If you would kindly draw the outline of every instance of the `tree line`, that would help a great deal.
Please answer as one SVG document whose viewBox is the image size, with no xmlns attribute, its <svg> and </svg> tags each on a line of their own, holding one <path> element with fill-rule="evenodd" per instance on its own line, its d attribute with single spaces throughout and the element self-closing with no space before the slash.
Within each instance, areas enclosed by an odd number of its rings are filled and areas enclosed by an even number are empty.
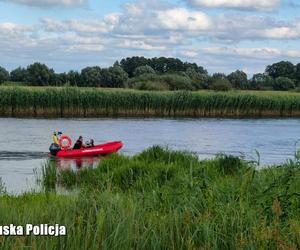
<svg viewBox="0 0 300 250">
<path fill-rule="evenodd" d="M 101 68 L 97 66 L 86 67 L 80 71 L 71 71 L 63 73 L 57 73 L 46 65 L 38 62 L 32 64 L 25 68 L 19 67 L 9 72 L 4 68 L 0 66 L 0 83 L 8 82 L 7 81 L 35 86 L 62 86 L 66 85 L 84 87 L 128 88 L 133 88 L 143 90 L 190 90 L 209 89 L 223 91 L 232 89 L 251 90 L 291 90 L 300 87 L 300 63 L 296 65 L 287 61 L 283 61 L 266 66 L 265 72 L 254 74 L 250 80 L 245 72 L 238 70 L 227 75 L 223 73 L 208 74 L 207 70 L 195 63 L 184 62 L 178 59 L 162 57 L 158 58 L 132 57 L 123 59 L 119 62 L 115 62 L 113 66 L 106 68 Z"/>
</svg>

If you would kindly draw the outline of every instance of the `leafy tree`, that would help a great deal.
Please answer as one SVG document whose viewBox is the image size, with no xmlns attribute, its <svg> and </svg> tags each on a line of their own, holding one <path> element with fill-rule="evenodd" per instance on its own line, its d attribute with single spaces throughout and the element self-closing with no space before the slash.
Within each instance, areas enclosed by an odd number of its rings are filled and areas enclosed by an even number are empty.
<svg viewBox="0 0 300 250">
<path fill-rule="evenodd" d="M 169 86 L 170 90 L 194 90 L 193 87 L 191 80 L 189 77 L 181 76 L 177 74 L 165 74 L 167 75 L 162 75 L 159 80 L 165 83 Z"/>
<path fill-rule="evenodd" d="M 9 73 L 5 68 L 1 67 L 0 68 L 0 83 L 2 83 L 9 80 Z"/>
<path fill-rule="evenodd" d="M 60 86 L 67 84 L 69 82 L 68 75 L 67 73 L 58 73 L 60 74 L 55 74 L 55 85 Z"/>
<path fill-rule="evenodd" d="M 211 80 L 214 81 L 216 79 L 227 79 L 225 74 L 223 73 L 217 72 L 219 73 L 214 73 L 212 76 Z"/>
<path fill-rule="evenodd" d="M 83 86 L 88 86 L 92 87 L 94 86 L 101 87 L 102 81 L 102 71 L 100 67 L 96 66 L 92 67 L 87 67 L 81 70 L 81 81 L 80 85 Z"/>
<path fill-rule="evenodd" d="M 209 81 L 206 87 L 204 88 L 209 89 L 211 89 L 211 85 L 216 81 L 220 79 L 223 80 L 228 80 L 225 74 L 224 73 L 216 72 L 218 73 L 214 73 L 209 79 Z"/>
<path fill-rule="evenodd" d="M 160 58 L 155 57 L 155 58 L 148 59 L 144 57 L 132 57 L 130 58 L 122 59 L 120 63 L 120 66 L 128 73 L 129 77 L 133 77 L 134 76 L 134 72 L 137 67 L 149 65 L 150 66 L 158 73 L 163 74 L 170 73 L 174 73 L 185 72 L 188 68 L 192 68 L 194 69 L 199 73 L 203 74 L 207 74 L 207 71 L 202 67 L 194 63 L 185 63 L 180 60 L 181 59 L 174 58 L 158 57 Z M 118 64 L 118 62 L 115 63 Z"/>
<path fill-rule="evenodd" d="M 27 70 L 23 68 L 19 67 L 15 69 L 10 72 L 10 80 L 16 82 L 25 82 L 27 78 Z"/>
<path fill-rule="evenodd" d="M 299 86 L 300 82 L 300 63 L 298 63 L 295 68 L 295 78 Z"/>
<path fill-rule="evenodd" d="M 44 64 L 42 64 L 37 62 L 33 64 L 32 64 L 27 67 L 27 70 L 26 81 L 32 84 L 33 85 L 42 86 L 51 85 L 55 85 L 55 75 L 54 70 L 49 68 Z"/>
<path fill-rule="evenodd" d="M 295 84 L 294 81 L 286 77 L 279 77 L 277 78 L 276 78 L 273 84 L 274 91 L 275 90 L 281 90 L 285 91 L 288 90 L 293 89 L 295 88 Z"/>
<path fill-rule="evenodd" d="M 148 64 L 149 60 L 144 57 L 133 57 L 129 58 L 123 59 L 120 61 L 120 66 L 126 71 L 129 76 L 129 77 L 133 77 L 135 69 L 140 66 L 144 66 Z"/>
<path fill-rule="evenodd" d="M 113 66 L 108 69 L 109 74 L 108 83 L 107 81 L 108 86 L 106 87 L 117 88 L 121 88 L 125 87 L 125 85 L 128 79 L 128 74 L 119 66 Z"/>
<path fill-rule="evenodd" d="M 69 71 L 67 75 L 68 81 L 69 82 L 71 86 L 78 86 L 80 85 L 81 77 L 80 73 L 76 71 L 70 70 L 72 71 Z"/>
<path fill-rule="evenodd" d="M 146 66 L 140 66 L 136 68 L 133 74 L 135 76 L 137 76 L 145 74 L 155 74 L 155 70 L 150 66 L 148 65 L 144 65 Z"/>
<path fill-rule="evenodd" d="M 209 87 L 211 90 L 218 91 L 227 91 L 231 90 L 232 86 L 229 80 L 225 78 L 226 79 L 222 78 L 215 78 L 212 82 Z"/>
<path fill-rule="evenodd" d="M 245 72 L 238 70 L 234 72 L 233 72 L 227 76 L 227 78 L 230 82 L 233 87 L 239 89 L 247 89 L 248 85 L 248 83 L 247 74 Z"/>
<path fill-rule="evenodd" d="M 190 67 L 190 69 L 194 69 L 197 73 L 207 75 L 208 73 L 206 69 L 205 70 L 202 66 L 198 66 L 196 63 L 190 63 L 186 62 L 185 61 L 184 66 L 186 72 Z"/>
<path fill-rule="evenodd" d="M 185 73 L 187 77 L 188 76 L 192 81 L 192 84 L 195 90 L 204 89 L 202 88 L 207 88 L 209 84 L 210 78 L 208 74 L 202 73 L 201 73 L 194 68 L 191 68 L 191 67 L 187 69 Z"/>
<path fill-rule="evenodd" d="M 254 74 L 251 80 L 251 88 L 254 89 L 258 90 L 267 89 L 272 89 L 273 87 L 273 82 L 274 82 L 273 78 L 266 74 L 258 73 L 259 74 Z"/>
<path fill-rule="evenodd" d="M 286 61 L 282 61 L 268 66 L 267 66 L 266 70 L 265 70 L 267 74 L 274 78 L 274 79 L 280 77 L 287 77 L 293 80 L 295 72 L 295 66 L 290 62 Z"/>
<path fill-rule="evenodd" d="M 158 57 L 160 58 L 154 58 L 150 59 L 150 63 L 149 65 L 157 72 L 161 74 L 164 74 L 170 71 L 170 65 L 167 64 L 171 64 L 170 60 L 168 58 L 162 57 Z M 173 66 L 176 64 L 174 61 Z"/>
<path fill-rule="evenodd" d="M 194 89 L 192 85 L 191 80 L 189 77 L 176 74 L 167 74 L 163 75 L 151 74 L 144 74 L 139 76 L 132 78 L 127 82 L 127 86 L 131 88 L 143 89 L 160 90 L 164 90 L 168 89 L 173 90 L 192 90 Z"/>
</svg>

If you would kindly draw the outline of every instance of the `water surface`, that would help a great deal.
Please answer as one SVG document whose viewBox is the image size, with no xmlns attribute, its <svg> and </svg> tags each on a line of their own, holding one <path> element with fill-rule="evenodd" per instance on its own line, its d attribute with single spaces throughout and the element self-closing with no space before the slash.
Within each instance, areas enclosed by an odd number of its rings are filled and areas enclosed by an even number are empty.
<svg viewBox="0 0 300 250">
<path fill-rule="evenodd" d="M 245 155 L 247 159 L 256 159 L 255 150 L 259 151 L 261 158 L 261 164 L 266 165 L 284 162 L 287 158 L 292 158 L 295 150 L 295 143 L 300 137 L 300 119 L 195 119 L 52 119 L 26 119 L 0 118 L 0 175 L 9 193 L 18 193 L 35 188 L 35 178 L 33 170 L 41 168 L 42 164 L 48 160 L 48 149 L 51 142 L 51 135 L 54 130 L 63 131 L 74 139 L 81 135 L 87 140 L 93 137 L 96 143 L 103 143 L 109 141 L 122 140 L 125 144 L 121 154 L 133 155 L 155 144 L 165 146 L 175 149 L 192 151 L 198 154 L 200 158 L 209 158 L 220 152 L 237 155 Z M 60 166 L 64 168 L 74 168 L 79 167 L 73 162 L 63 160 Z M 82 165 L 94 165 L 90 160 L 85 160 Z"/>
</svg>

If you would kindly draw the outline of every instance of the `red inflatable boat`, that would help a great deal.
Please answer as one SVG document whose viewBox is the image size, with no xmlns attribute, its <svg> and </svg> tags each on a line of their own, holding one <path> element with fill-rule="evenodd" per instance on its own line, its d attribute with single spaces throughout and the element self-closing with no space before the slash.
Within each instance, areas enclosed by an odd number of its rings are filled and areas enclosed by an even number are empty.
<svg viewBox="0 0 300 250">
<path fill-rule="evenodd" d="M 82 157 L 89 157 L 94 156 L 105 155 L 118 152 L 123 146 L 123 144 L 120 140 L 116 142 L 110 142 L 105 144 L 97 145 L 93 147 L 77 149 L 76 150 L 70 149 L 61 150 L 55 155 L 58 157 L 63 158 Z"/>
</svg>

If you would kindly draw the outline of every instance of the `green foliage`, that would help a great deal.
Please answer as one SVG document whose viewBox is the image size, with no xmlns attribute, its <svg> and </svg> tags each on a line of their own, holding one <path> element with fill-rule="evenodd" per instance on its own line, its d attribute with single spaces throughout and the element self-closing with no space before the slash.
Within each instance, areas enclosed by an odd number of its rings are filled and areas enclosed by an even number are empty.
<svg viewBox="0 0 300 250">
<path fill-rule="evenodd" d="M 288 90 L 293 89 L 295 88 L 295 84 L 294 81 L 286 77 L 278 77 L 278 79 L 277 77 L 273 83 L 273 86 L 274 90 L 280 90 L 284 91 Z"/>
<path fill-rule="evenodd" d="M 135 69 L 133 74 L 135 77 L 138 76 L 146 74 L 155 74 L 155 70 L 150 66 L 148 65 L 144 65 L 146 66 L 140 66 Z"/>
<path fill-rule="evenodd" d="M 9 78 L 8 73 L 5 69 L 0 70 L 0 83 L 7 81 L 18 82 L 25 85 L 40 86 L 69 86 L 92 87 L 117 88 L 129 87 L 141 90 L 193 90 L 208 89 L 211 84 L 218 79 L 227 79 L 230 81 L 232 88 L 244 90 L 248 89 L 261 90 L 269 90 L 275 88 L 275 90 L 287 89 L 286 87 L 281 88 L 274 82 L 276 78 L 282 77 L 289 78 L 298 87 L 300 83 L 300 64 L 295 65 L 287 61 L 283 61 L 267 66 L 265 73 L 260 73 L 254 74 L 252 80 L 248 81 L 246 72 L 238 70 L 233 72 L 227 76 L 223 73 L 214 73 L 211 77 L 203 67 L 199 66 L 195 63 L 183 62 L 176 58 L 157 57 L 153 58 L 137 57 L 130 57 L 115 63 L 112 67 L 106 68 L 101 68 L 98 66 L 88 67 L 84 68 L 81 72 L 71 71 L 67 73 L 56 73 L 44 64 L 36 63 L 30 65 L 25 69 L 20 67 L 12 71 Z M 288 90 L 294 87 L 288 86 Z M 223 86 L 218 89 L 222 90 Z"/>
<path fill-rule="evenodd" d="M 143 57 L 133 57 L 129 58 L 123 59 L 120 61 L 120 66 L 128 73 L 129 77 L 133 77 L 134 76 L 134 72 L 136 68 L 142 66 L 146 66 L 148 63 L 148 59 L 147 59 Z"/>
<path fill-rule="evenodd" d="M 295 67 L 291 62 L 285 61 L 280 61 L 282 62 L 275 63 L 271 65 L 267 66 L 266 71 L 267 74 L 274 78 L 282 77 L 286 77 L 292 79 L 294 78 L 295 71 Z"/>
<path fill-rule="evenodd" d="M 238 157 L 229 155 L 220 154 L 222 155 L 218 155 L 216 159 L 216 164 L 218 167 L 221 173 L 227 175 L 232 175 L 236 174 L 240 172 L 244 172 L 247 167 L 248 164 L 244 163 L 246 162 L 242 160 Z"/>
<path fill-rule="evenodd" d="M 231 90 L 232 87 L 230 82 L 225 78 L 225 79 L 220 78 L 216 78 L 214 79 L 213 79 L 211 84 L 209 86 L 210 89 L 216 91 L 227 91 Z"/>
<path fill-rule="evenodd" d="M 0 116 L 35 117 L 95 117 L 112 116 L 177 117 L 218 117 L 222 116 L 235 117 L 263 117 L 265 116 L 290 117 L 299 115 L 300 109 L 300 99 L 298 93 L 268 92 L 221 92 L 201 91 L 197 92 L 177 91 L 149 92 L 145 91 L 123 90 L 109 90 L 93 88 L 59 87 L 46 87 L 42 88 L 32 87 L 14 87 L 10 86 L 6 87 L 2 86 L 0 89 Z"/>
<path fill-rule="evenodd" d="M 154 58 L 136 57 L 132 57 L 130 58 L 122 59 L 120 63 L 120 66 L 128 73 L 129 77 L 133 77 L 135 69 L 141 66 L 145 66 L 147 65 L 153 68 L 156 72 L 160 74 L 173 73 L 185 72 L 188 68 L 192 68 L 197 72 L 201 74 L 207 74 L 207 71 L 202 67 L 194 63 L 183 62 L 180 60 L 176 58 L 168 58 L 164 57 Z"/>
<path fill-rule="evenodd" d="M 144 74 L 137 77 L 133 78 L 129 80 L 128 85 L 129 87 L 144 90 L 193 90 L 193 86 L 190 78 L 189 77 L 176 74 L 167 74 L 163 75 L 149 74 Z"/>
<path fill-rule="evenodd" d="M 300 83 L 300 64 L 299 62 L 296 66 L 295 73 L 295 78 L 298 84 L 299 87 Z"/>
<path fill-rule="evenodd" d="M 128 80 L 128 74 L 119 66 L 112 66 L 114 67 L 110 67 L 108 71 L 109 75 L 107 80 L 106 78 L 106 81 L 104 81 L 106 87 L 117 88 L 123 88 Z"/>
<path fill-rule="evenodd" d="M 135 82 L 133 86 L 133 88 L 138 89 L 136 90 L 153 91 L 164 91 L 169 90 L 169 86 L 166 83 L 162 82 L 143 81 L 142 81 L 140 82 Z"/>
<path fill-rule="evenodd" d="M 168 74 L 160 76 L 162 77 L 159 78 L 168 85 L 170 90 L 193 90 L 193 86 L 190 78 L 188 77 L 182 76 L 175 74 Z"/>
<path fill-rule="evenodd" d="M 217 72 L 219 73 L 214 73 L 212 76 L 212 80 L 211 78 L 212 81 L 218 79 L 224 79 L 222 80 L 227 79 L 226 75 L 223 73 Z"/>
<path fill-rule="evenodd" d="M 75 71 L 72 71 L 72 70 L 68 72 L 68 82 L 73 86 L 79 86 L 81 82 L 81 76 L 79 72 Z"/>
<path fill-rule="evenodd" d="M 227 78 L 230 82 L 233 87 L 237 89 L 247 89 L 248 87 L 248 83 L 247 74 L 245 72 L 238 70 L 234 72 L 233 72 L 227 76 Z"/>
<path fill-rule="evenodd" d="M 236 157 L 221 155 L 215 159 L 201 161 L 194 155 L 186 152 L 174 151 L 155 146 L 135 156 L 131 157 L 112 155 L 101 162 L 98 168 L 87 168 L 77 172 L 63 171 L 54 173 L 55 168 L 49 162 L 51 170 L 45 172 L 50 175 L 49 180 L 56 178 L 56 188 L 76 188 L 69 190 L 68 195 L 62 195 L 50 192 L 54 182 L 43 182 L 49 192 L 36 194 L 26 194 L 15 197 L 6 195 L 0 197 L 0 225 L 6 225 L 12 223 L 19 225 L 44 223 L 66 225 L 68 237 L 0 237 L 0 249 L 21 249 L 25 247 L 36 249 L 185 249 L 298 249 L 299 244 L 300 210 L 300 186 L 299 182 L 300 172 L 299 162 L 289 162 L 283 165 L 258 170 L 250 163 Z"/>
<path fill-rule="evenodd" d="M 5 68 L 1 67 L 0 68 L 0 84 L 4 82 L 9 80 L 9 73 Z"/>
<path fill-rule="evenodd" d="M 102 83 L 102 75 L 101 68 L 97 66 L 93 67 L 87 67 L 81 70 L 81 85 L 84 86 L 96 86 L 100 87 Z"/>
<path fill-rule="evenodd" d="M 124 87 L 128 79 L 128 75 L 127 74 L 121 67 L 116 65 L 107 69 L 101 69 L 101 68 L 97 66 L 84 68 L 81 72 L 81 80 L 80 84 L 81 86 L 102 87 L 117 88 Z"/>
<path fill-rule="evenodd" d="M 254 74 L 251 80 L 251 87 L 252 89 L 261 90 L 265 90 L 269 89 L 269 90 L 273 88 L 274 81 L 272 77 L 268 75 L 259 73 L 258 74 Z"/>
<path fill-rule="evenodd" d="M 26 81 L 35 86 L 40 86 L 55 85 L 55 75 L 54 70 L 49 68 L 44 64 L 43 64 L 36 62 L 36 63 L 29 65 L 26 70 Z"/>
<path fill-rule="evenodd" d="M 26 82 L 26 81 L 28 78 L 27 74 L 27 70 L 23 68 L 19 67 L 15 69 L 10 72 L 10 80 L 14 82 Z"/>
<path fill-rule="evenodd" d="M 196 90 L 207 88 L 209 84 L 210 80 L 210 76 L 207 74 L 202 73 L 198 72 L 193 68 L 188 68 L 185 73 L 191 79 L 193 88 Z"/>
</svg>

